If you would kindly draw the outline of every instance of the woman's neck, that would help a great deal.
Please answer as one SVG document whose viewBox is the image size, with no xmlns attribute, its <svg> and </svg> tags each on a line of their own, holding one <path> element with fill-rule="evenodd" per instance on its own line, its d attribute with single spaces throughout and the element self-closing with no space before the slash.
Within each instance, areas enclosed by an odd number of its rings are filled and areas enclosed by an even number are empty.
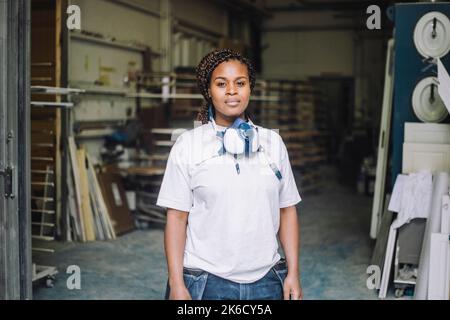
<svg viewBox="0 0 450 320">
<path fill-rule="evenodd" d="M 214 118 L 217 125 L 225 127 L 230 127 L 234 122 L 237 118 L 238 117 L 229 117 L 221 115 L 220 116 L 217 112 Z M 245 113 L 242 113 L 239 117 L 245 120 Z"/>
</svg>

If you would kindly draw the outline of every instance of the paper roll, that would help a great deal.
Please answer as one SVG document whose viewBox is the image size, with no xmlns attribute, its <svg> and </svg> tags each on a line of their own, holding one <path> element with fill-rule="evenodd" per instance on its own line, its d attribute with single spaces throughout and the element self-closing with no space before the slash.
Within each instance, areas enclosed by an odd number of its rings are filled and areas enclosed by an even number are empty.
<svg viewBox="0 0 450 320">
<path fill-rule="evenodd" d="M 434 175 L 432 199 L 424 235 L 420 257 L 419 264 L 418 276 L 415 287 L 414 299 L 419 300 L 423 300 L 427 299 L 428 293 L 428 283 L 430 266 L 429 265 L 430 262 L 431 238 L 432 233 L 439 233 L 441 226 L 441 216 L 442 196 L 449 193 L 449 175 L 444 172 L 439 172 Z"/>
</svg>

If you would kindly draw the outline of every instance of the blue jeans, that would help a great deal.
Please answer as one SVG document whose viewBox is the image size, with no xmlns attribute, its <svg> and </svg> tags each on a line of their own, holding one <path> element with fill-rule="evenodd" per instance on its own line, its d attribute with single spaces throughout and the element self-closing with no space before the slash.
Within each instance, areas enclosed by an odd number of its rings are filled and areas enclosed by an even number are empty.
<svg viewBox="0 0 450 320">
<path fill-rule="evenodd" d="M 193 300 L 283 300 L 283 289 L 284 281 L 287 275 L 287 267 L 284 259 L 281 259 L 275 266 L 271 268 L 267 274 L 261 279 L 252 283 L 242 284 L 227 280 L 202 270 L 185 268 L 183 270 L 183 275 L 185 284 Z M 165 298 L 168 299 L 170 287 L 167 285 Z"/>
</svg>

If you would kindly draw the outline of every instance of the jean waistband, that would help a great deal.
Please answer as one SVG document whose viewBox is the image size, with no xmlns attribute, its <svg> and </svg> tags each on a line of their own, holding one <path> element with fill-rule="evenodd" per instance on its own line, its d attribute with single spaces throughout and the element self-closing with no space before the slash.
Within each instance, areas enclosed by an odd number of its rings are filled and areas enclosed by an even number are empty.
<svg viewBox="0 0 450 320">
<path fill-rule="evenodd" d="M 203 273 L 206 272 L 200 269 L 196 269 L 183 267 L 183 273 L 186 274 L 195 276 L 199 276 Z"/>
<path fill-rule="evenodd" d="M 278 271 L 281 270 L 286 270 L 287 268 L 286 262 L 285 258 L 281 258 L 273 267 L 273 269 Z"/>
<path fill-rule="evenodd" d="M 183 267 L 183 273 L 186 274 L 194 276 L 199 276 L 205 272 L 204 270 L 191 268 Z M 286 270 L 287 268 L 286 262 L 285 258 L 281 258 L 272 268 L 278 271 L 282 270 Z"/>
</svg>

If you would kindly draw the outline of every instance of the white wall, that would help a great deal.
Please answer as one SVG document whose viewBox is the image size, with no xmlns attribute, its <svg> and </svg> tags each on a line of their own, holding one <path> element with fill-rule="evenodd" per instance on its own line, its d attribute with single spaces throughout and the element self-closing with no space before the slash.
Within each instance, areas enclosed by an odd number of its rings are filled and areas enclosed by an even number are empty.
<svg viewBox="0 0 450 320">
<path fill-rule="evenodd" d="M 91 31 L 113 36 L 118 40 L 129 41 L 136 41 L 149 46 L 156 51 L 160 51 L 160 33 L 159 18 L 150 15 L 143 12 L 131 9 L 119 4 L 104 0 L 72 0 L 72 3 L 80 6 L 81 12 L 83 30 Z M 146 1 L 128 0 L 130 2 L 134 2 L 153 11 L 159 12 L 159 0 Z"/>
<path fill-rule="evenodd" d="M 173 61 L 173 67 L 196 67 L 202 57 L 215 48 L 220 38 L 227 35 L 228 24 L 227 19 L 227 9 L 215 2 L 203 0 L 188 1 L 178 0 L 172 0 L 172 13 L 175 25 L 180 25 L 181 29 L 176 29 L 173 39 L 172 53 Z"/>
<path fill-rule="evenodd" d="M 105 0 L 72 0 L 71 3 L 79 6 L 81 10 L 81 26 L 82 30 L 101 34 L 107 37 L 131 44 L 137 43 L 151 47 L 155 51 L 159 52 L 161 48 L 161 40 L 160 19 L 147 13 Z M 124 88 L 124 78 L 131 62 L 136 70 L 141 70 L 143 65 L 143 56 L 139 52 L 71 38 L 69 57 L 69 82 L 72 87 L 93 87 L 94 82 L 99 79 L 101 75 L 106 76 L 110 83 L 104 89 L 111 89 Z M 123 98 L 116 95 L 81 95 L 74 98 L 77 103 L 73 113 L 73 121 L 110 121 L 130 119 L 135 118 L 136 106 L 135 99 Z M 99 157 L 100 147 L 103 143 L 103 139 L 80 140 L 87 146 L 88 150 L 92 156 Z M 159 12 L 160 0 L 131 0 L 130 2 L 155 12 Z M 160 70 L 160 58 L 152 60 L 152 67 L 154 71 Z"/>
<path fill-rule="evenodd" d="M 205 0 L 171 0 L 172 6 L 172 11 L 174 19 L 184 20 L 192 24 L 215 33 L 223 35 L 227 35 L 227 10 L 217 2 Z"/>
<path fill-rule="evenodd" d="M 276 32 L 265 32 L 263 39 L 263 44 L 269 46 L 262 54 L 263 66 L 263 76 L 267 78 L 277 78 L 300 79 L 312 76 L 317 76 L 324 72 L 339 73 L 345 76 L 352 76 L 354 71 L 353 32 L 345 31 L 318 31 L 296 32 Z"/>
<path fill-rule="evenodd" d="M 268 78 L 302 79 L 327 73 L 337 74 L 355 78 L 355 116 L 361 124 L 370 120 L 374 126 L 378 125 L 380 116 L 382 99 L 382 87 L 384 79 L 385 47 L 387 41 L 383 38 L 375 37 L 369 32 L 355 31 L 350 28 L 352 21 L 345 18 L 337 18 L 333 12 L 326 11 L 318 12 L 305 12 L 293 11 L 291 12 L 276 12 L 273 17 L 265 22 L 262 43 L 266 48 L 262 54 L 263 66 L 263 77 Z"/>
</svg>

